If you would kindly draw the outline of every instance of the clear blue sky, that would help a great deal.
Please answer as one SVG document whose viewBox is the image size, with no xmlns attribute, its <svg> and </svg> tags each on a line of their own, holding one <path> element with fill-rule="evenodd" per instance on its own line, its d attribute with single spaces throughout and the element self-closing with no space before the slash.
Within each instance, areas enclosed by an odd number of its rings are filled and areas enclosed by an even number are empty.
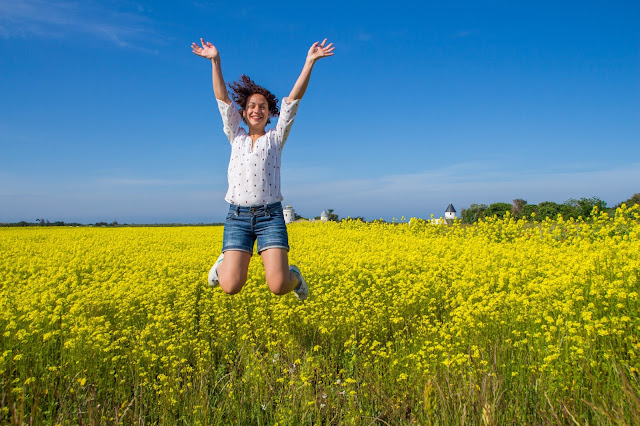
<svg viewBox="0 0 640 426">
<path fill-rule="evenodd" d="M 283 195 L 299 214 L 312 218 L 328 207 L 340 215 L 373 218 L 441 216 L 450 201 L 459 211 L 473 203 L 509 202 L 518 197 L 533 203 L 597 196 L 612 205 L 640 191 L 640 12 L 639 2 L 524 2 L 502 1 L 468 2 L 289 2 L 86 0 L 0 0 L 0 222 L 45 219 L 84 222 L 222 222 L 225 212 L 226 172 L 230 149 L 224 135 L 211 86 L 210 63 L 192 53 L 189 45 L 203 36 L 220 49 L 225 80 L 231 81 L 245 73 L 281 97 L 287 96 L 301 69 L 310 44 L 325 37 L 336 44 L 336 55 L 317 63 L 283 155 Z"/>
</svg>

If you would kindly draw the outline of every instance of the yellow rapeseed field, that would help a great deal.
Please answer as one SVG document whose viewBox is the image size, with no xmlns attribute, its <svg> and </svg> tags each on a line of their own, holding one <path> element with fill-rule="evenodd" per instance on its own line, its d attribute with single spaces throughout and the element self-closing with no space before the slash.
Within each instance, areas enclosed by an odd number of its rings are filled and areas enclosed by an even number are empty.
<svg viewBox="0 0 640 426">
<path fill-rule="evenodd" d="M 293 295 L 275 296 L 268 291 L 259 255 L 252 258 L 247 286 L 235 297 L 207 286 L 206 276 L 222 245 L 222 227 L 124 228 L 2 228 L 0 236 L 0 423 L 109 424 L 403 424 L 640 423 L 640 301 L 640 207 L 622 207 L 612 216 L 595 211 L 590 219 L 525 221 L 490 219 L 471 225 L 432 225 L 416 218 L 404 223 L 297 223 L 289 225 L 291 261 L 300 267 L 311 287 L 311 298 L 301 303 Z"/>
</svg>

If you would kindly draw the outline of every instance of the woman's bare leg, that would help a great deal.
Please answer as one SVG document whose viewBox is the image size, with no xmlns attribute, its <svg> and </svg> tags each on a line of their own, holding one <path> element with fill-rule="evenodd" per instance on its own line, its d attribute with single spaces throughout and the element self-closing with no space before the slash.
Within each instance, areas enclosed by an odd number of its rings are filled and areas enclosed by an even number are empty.
<svg viewBox="0 0 640 426">
<path fill-rule="evenodd" d="M 287 250 L 279 248 L 265 249 L 260 253 L 264 265 L 267 284 L 272 292 L 277 295 L 282 295 L 291 292 L 300 282 L 298 276 L 289 270 L 288 255 Z M 226 253 L 225 260 L 226 262 Z"/>
<path fill-rule="evenodd" d="M 228 250 L 224 252 L 224 258 L 222 262 L 218 267 L 219 284 L 223 291 L 228 294 L 238 294 L 246 282 L 251 255 L 250 253 L 236 250 Z"/>
</svg>

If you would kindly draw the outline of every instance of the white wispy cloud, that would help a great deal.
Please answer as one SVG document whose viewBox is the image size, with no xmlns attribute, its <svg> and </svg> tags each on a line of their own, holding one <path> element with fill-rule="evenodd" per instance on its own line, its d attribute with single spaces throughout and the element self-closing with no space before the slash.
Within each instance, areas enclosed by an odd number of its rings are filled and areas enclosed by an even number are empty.
<svg viewBox="0 0 640 426">
<path fill-rule="evenodd" d="M 364 42 L 368 42 L 372 40 L 372 34 L 366 31 L 359 31 L 356 36 L 356 39 L 359 41 Z"/>
<path fill-rule="evenodd" d="M 460 30 L 462 31 L 458 31 L 454 36 L 454 38 L 463 38 L 472 35 L 472 32 L 468 30 Z"/>
<path fill-rule="evenodd" d="M 6 38 L 25 38 L 36 37 L 59 38 L 70 36 L 88 36 L 107 41 L 121 47 L 125 47 L 154 52 L 146 47 L 141 43 L 158 39 L 150 19 L 142 14 L 145 10 L 135 6 L 135 11 L 119 10 L 119 2 L 112 2 L 107 5 L 98 2 L 88 1 L 83 2 L 64 0 L 55 1 L 37 0 L 3 0 L 0 4 L 0 35 Z"/>
</svg>

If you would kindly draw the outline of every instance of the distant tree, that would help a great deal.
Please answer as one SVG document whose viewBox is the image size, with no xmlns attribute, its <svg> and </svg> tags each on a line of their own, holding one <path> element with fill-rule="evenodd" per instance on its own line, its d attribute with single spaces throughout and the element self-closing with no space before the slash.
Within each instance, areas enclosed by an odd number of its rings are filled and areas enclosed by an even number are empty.
<svg viewBox="0 0 640 426">
<path fill-rule="evenodd" d="M 601 212 L 606 208 L 606 202 L 596 197 L 587 198 L 583 198 L 577 199 L 570 199 L 565 201 L 564 205 L 568 207 L 567 212 L 561 212 L 565 215 L 576 218 L 580 216 L 584 219 L 589 218 L 593 209 L 596 205 Z"/>
<path fill-rule="evenodd" d="M 334 211 L 334 209 L 329 209 L 327 210 L 328 216 L 328 220 L 337 222 L 339 221 L 339 217 L 338 215 L 333 213 Z"/>
<path fill-rule="evenodd" d="M 296 213 L 294 213 L 294 220 L 308 220 L 307 218 L 303 217 L 300 215 Z"/>
<path fill-rule="evenodd" d="M 581 215 L 581 208 L 576 199 L 569 199 L 564 202 L 559 208 L 560 212 L 564 218 L 572 218 L 576 219 L 581 216 L 584 218 L 589 217 Z"/>
<path fill-rule="evenodd" d="M 636 204 L 640 204 L 640 193 L 634 193 L 630 198 L 623 202 L 617 204 L 614 208 L 619 208 L 622 204 L 626 204 L 627 207 L 630 207 Z"/>
<path fill-rule="evenodd" d="M 485 204 L 471 204 L 469 208 L 463 209 L 461 213 L 463 223 L 471 224 L 484 217 L 484 212 L 489 207 Z"/>
<path fill-rule="evenodd" d="M 558 214 L 562 215 L 563 218 L 566 219 L 572 218 L 577 219 L 580 215 L 580 211 L 576 206 L 566 201 L 562 204 L 558 204 Z"/>
<path fill-rule="evenodd" d="M 550 201 L 544 201 L 546 202 L 539 203 L 535 212 L 537 217 L 542 220 L 548 217 L 554 220 L 560 212 L 560 205 L 554 202 Z"/>
<path fill-rule="evenodd" d="M 526 204 L 523 208 L 523 217 L 526 218 L 530 219 L 532 214 L 533 213 L 538 214 L 538 205 L 532 204 Z"/>
<path fill-rule="evenodd" d="M 508 203 L 498 202 L 499 203 L 494 203 L 489 206 L 484 212 L 484 217 L 490 217 L 495 215 L 499 218 L 503 218 L 506 212 L 511 211 L 512 205 Z"/>
<path fill-rule="evenodd" d="M 512 202 L 511 211 L 514 216 L 514 217 L 519 218 L 518 219 L 523 217 L 524 215 L 524 209 L 527 204 L 527 201 L 522 199 L 514 199 Z"/>
</svg>

